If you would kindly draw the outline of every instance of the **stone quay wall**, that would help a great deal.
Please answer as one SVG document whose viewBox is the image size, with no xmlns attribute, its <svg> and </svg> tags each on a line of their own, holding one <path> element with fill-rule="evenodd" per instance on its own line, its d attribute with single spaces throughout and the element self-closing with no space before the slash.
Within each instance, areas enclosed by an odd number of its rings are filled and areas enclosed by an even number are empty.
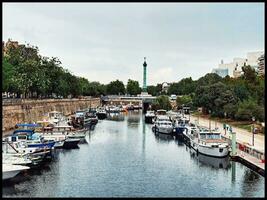
<svg viewBox="0 0 267 200">
<path fill-rule="evenodd" d="M 94 108 L 101 105 L 100 98 L 91 98 L 87 99 L 54 99 L 36 100 L 22 99 L 11 101 L 13 100 L 7 101 L 2 101 L 2 131 L 8 131 L 13 129 L 17 123 L 31 123 L 35 121 L 42 120 L 47 113 L 54 110 L 61 112 L 65 115 L 69 115 L 74 113 L 75 111 L 91 107 Z"/>
</svg>

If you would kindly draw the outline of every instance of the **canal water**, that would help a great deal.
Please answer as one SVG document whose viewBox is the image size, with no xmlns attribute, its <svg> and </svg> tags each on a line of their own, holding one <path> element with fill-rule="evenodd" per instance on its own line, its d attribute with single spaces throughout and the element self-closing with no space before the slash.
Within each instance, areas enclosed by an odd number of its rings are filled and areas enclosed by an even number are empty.
<svg viewBox="0 0 267 200">
<path fill-rule="evenodd" d="M 141 112 L 131 112 L 127 114 L 112 115 L 104 120 L 100 120 L 93 131 L 88 132 L 86 137 L 87 143 L 79 145 L 79 149 L 75 149 L 67 150 L 59 149 L 55 151 L 53 160 L 46 164 L 40 168 L 30 170 L 22 174 L 18 175 L 15 179 L 4 184 L 2 188 L 4 197 L 264 197 L 264 190 L 265 178 L 239 163 L 232 162 L 227 158 L 221 159 L 198 155 L 181 142 L 167 135 L 161 135 L 157 136 L 152 132 L 150 124 L 145 124 Z"/>
</svg>

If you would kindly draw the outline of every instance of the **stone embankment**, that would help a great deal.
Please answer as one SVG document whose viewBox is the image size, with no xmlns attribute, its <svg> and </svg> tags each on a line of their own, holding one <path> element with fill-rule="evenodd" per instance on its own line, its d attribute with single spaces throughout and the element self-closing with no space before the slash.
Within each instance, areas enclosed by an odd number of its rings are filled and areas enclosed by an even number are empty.
<svg viewBox="0 0 267 200">
<path fill-rule="evenodd" d="M 100 98 L 94 98 L 90 99 L 57 99 L 35 100 L 30 100 L 26 99 L 22 100 L 18 100 L 2 101 L 2 131 L 7 131 L 13 129 L 17 123 L 30 123 L 38 120 L 42 120 L 47 113 L 54 110 L 59 111 L 66 115 L 69 115 L 73 113 L 77 110 L 92 107 L 96 107 L 100 105 Z"/>
</svg>

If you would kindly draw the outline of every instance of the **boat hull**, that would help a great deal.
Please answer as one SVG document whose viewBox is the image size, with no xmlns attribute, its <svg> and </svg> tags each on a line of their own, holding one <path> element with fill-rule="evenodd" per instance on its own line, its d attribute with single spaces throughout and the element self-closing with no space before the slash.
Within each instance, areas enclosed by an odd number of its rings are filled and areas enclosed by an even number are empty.
<svg viewBox="0 0 267 200">
<path fill-rule="evenodd" d="M 225 157 L 229 155 L 229 149 L 226 147 L 211 147 L 200 145 L 197 146 L 198 153 L 200 153 L 204 155 L 215 157 L 221 158 Z"/>
<path fill-rule="evenodd" d="M 173 134 L 173 127 L 161 127 L 153 126 L 152 129 L 155 133 L 168 134 L 169 135 Z"/>
<path fill-rule="evenodd" d="M 145 123 L 147 123 L 152 124 L 153 122 L 154 117 L 152 116 L 145 116 Z"/>
<path fill-rule="evenodd" d="M 80 141 L 80 139 L 66 139 L 63 146 L 64 149 L 69 149 L 78 148 L 78 144 Z"/>
<path fill-rule="evenodd" d="M 2 172 L 2 180 L 7 180 L 12 178 L 19 174 L 21 171 L 25 170 L 30 169 L 30 168 L 26 166 L 16 165 L 6 164 L 2 164 L 3 167 Z"/>
<path fill-rule="evenodd" d="M 55 141 L 51 142 L 43 143 L 39 143 L 33 144 L 35 143 L 31 144 L 29 142 L 28 147 L 31 148 L 51 148 L 55 145 Z"/>
<path fill-rule="evenodd" d="M 105 113 L 96 113 L 98 119 L 101 120 L 105 119 L 107 116 L 107 114 Z"/>
</svg>

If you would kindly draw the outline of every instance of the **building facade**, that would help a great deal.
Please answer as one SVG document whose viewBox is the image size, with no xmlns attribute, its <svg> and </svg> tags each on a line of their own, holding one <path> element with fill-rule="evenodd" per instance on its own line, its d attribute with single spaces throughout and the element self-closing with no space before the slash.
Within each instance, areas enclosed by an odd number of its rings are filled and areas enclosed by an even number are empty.
<svg viewBox="0 0 267 200">
<path fill-rule="evenodd" d="M 242 67 L 250 65 L 248 66 L 250 66 L 255 69 L 255 71 L 259 73 L 260 74 L 264 73 L 264 55 L 262 60 L 262 57 L 260 62 L 259 59 L 264 53 L 263 51 L 258 51 L 256 52 L 251 52 L 247 53 L 247 58 L 241 58 L 239 57 L 233 58 L 233 61 L 229 63 L 223 63 L 223 59 L 221 62 L 218 66 L 218 68 L 214 68 L 211 73 L 215 73 L 221 76 L 222 77 L 226 77 L 224 76 L 228 75 L 235 78 L 239 77 L 243 74 Z M 259 63 L 261 63 L 261 67 L 260 65 Z"/>
<path fill-rule="evenodd" d="M 224 77 L 228 75 L 228 69 L 226 68 L 216 68 L 212 70 L 212 73 L 215 73 L 224 78 Z"/>
<path fill-rule="evenodd" d="M 258 58 L 258 66 L 259 64 L 258 70 L 258 74 L 261 75 L 265 75 L 265 58 L 264 54 L 262 55 Z"/>
</svg>

